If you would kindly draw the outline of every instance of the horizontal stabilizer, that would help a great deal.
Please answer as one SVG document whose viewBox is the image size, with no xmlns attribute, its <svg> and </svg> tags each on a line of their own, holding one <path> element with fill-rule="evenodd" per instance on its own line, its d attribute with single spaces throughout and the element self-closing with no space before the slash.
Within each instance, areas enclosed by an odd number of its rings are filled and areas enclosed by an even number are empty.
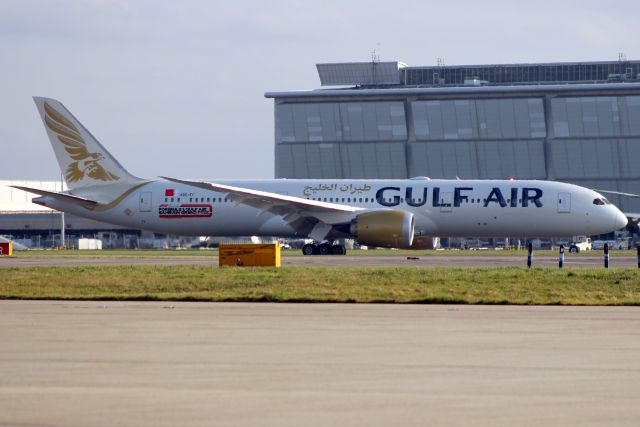
<svg viewBox="0 0 640 427">
<path fill-rule="evenodd" d="M 65 202 L 78 204 L 88 208 L 94 206 L 99 202 L 88 199 L 68 194 L 64 194 L 26 187 L 18 186 L 11 186 L 12 187 L 24 191 L 36 194 Z M 35 200 L 34 203 L 38 203 Z"/>
</svg>

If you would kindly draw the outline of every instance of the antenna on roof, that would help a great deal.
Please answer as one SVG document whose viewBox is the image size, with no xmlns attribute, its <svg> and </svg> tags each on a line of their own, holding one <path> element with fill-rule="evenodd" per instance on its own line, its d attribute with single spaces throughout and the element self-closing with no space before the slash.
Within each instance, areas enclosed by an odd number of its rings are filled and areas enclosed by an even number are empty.
<svg viewBox="0 0 640 427">
<path fill-rule="evenodd" d="M 373 64 L 376 64 L 380 62 L 380 56 L 378 52 L 379 49 L 382 43 L 378 42 L 377 41 L 376 48 L 373 49 L 371 53 L 371 60 Z"/>
<path fill-rule="evenodd" d="M 437 60 L 437 66 L 439 67 L 443 67 L 445 66 L 445 62 L 444 58 L 440 57 L 438 57 Z"/>
<path fill-rule="evenodd" d="M 380 46 L 380 42 L 377 42 L 377 47 L 373 49 L 371 54 L 372 70 L 372 82 L 377 85 L 377 72 L 376 67 L 380 62 L 380 56 L 377 50 Z"/>
<path fill-rule="evenodd" d="M 622 62 L 626 62 L 627 60 L 626 54 L 623 52 L 618 52 L 618 61 Z"/>
</svg>

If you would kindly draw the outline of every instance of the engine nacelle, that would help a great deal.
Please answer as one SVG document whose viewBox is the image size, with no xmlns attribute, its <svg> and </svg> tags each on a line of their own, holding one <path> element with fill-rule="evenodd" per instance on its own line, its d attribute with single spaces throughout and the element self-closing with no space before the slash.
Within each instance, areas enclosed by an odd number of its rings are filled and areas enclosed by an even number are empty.
<svg viewBox="0 0 640 427">
<path fill-rule="evenodd" d="M 350 228 L 351 235 L 354 235 L 361 244 L 389 248 L 401 248 L 406 249 L 410 248 L 413 242 L 415 221 L 413 213 L 397 210 L 386 210 L 363 213 L 357 216 L 352 222 Z"/>
<path fill-rule="evenodd" d="M 436 249 L 440 246 L 440 241 L 439 237 L 419 236 L 415 236 L 412 244 L 410 249 L 417 250 L 431 250 Z"/>
</svg>

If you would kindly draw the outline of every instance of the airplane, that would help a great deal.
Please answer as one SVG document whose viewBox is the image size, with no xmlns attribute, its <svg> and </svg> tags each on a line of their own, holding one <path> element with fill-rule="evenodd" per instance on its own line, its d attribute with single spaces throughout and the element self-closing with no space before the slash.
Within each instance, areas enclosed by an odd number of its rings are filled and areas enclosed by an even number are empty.
<svg viewBox="0 0 640 427">
<path fill-rule="evenodd" d="M 59 193 L 18 186 L 14 187 L 39 195 L 33 202 L 53 209 L 104 222 L 166 234 L 202 236 L 268 236 L 313 239 L 303 247 L 303 254 L 345 254 L 345 247 L 332 243 L 344 237 L 354 239 L 362 245 L 390 248 L 424 249 L 428 237 L 441 236 L 480 237 L 597 235 L 619 230 L 627 225 L 627 217 L 598 192 L 572 184 L 538 180 L 482 180 L 413 178 L 409 179 L 294 179 L 201 181 L 171 178 L 143 179 L 130 174 L 60 102 L 51 98 L 33 97 L 69 190 Z"/>
</svg>

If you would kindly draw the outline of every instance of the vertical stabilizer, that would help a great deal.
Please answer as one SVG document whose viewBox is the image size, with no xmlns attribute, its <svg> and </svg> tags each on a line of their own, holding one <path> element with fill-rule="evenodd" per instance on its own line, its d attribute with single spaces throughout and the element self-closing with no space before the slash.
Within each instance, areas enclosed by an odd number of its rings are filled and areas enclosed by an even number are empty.
<svg viewBox="0 0 640 427">
<path fill-rule="evenodd" d="M 119 163 L 67 109 L 58 101 L 49 98 L 33 97 L 38 109 L 64 177 L 70 190 L 108 184 L 127 184 L 144 181 L 128 173 Z"/>
</svg>

